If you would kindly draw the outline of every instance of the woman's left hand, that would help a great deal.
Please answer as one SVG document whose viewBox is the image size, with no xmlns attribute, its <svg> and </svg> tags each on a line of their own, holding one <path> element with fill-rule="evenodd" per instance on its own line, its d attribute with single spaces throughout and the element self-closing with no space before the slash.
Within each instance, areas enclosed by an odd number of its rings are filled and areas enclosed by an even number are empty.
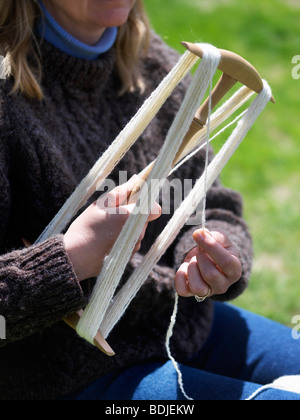
<svg viewBox="0 0 300 420">
<path fill-rule="evenodd" d="M 180 267 L 175 278 L 176 289 L 178 294 L 183 297 L 197 296 L 201 298 L 216 295 L 220 295 L 226 293 L 229 287 L 240 279 L 242 275 L 242 266 L 239 257 L 239 251 L 226 234 L 219 232 L 210 232 L 206 229 L 199 229 L 194 232 L 193 237 L 198 246 L 188 253 L 183 263 Z"/>
</svg>

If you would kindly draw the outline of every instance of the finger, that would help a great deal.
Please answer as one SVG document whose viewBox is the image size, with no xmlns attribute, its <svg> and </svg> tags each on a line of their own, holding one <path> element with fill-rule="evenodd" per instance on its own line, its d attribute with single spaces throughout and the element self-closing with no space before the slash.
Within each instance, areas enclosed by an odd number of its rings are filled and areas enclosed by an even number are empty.
<svg viewBox="0 0 300 420">
<path fill-rule="evenodd" d="M 160 217 L 162 212 L 161 206 L 157 203 L 155 202 L 153 207 L 149 215 L 146 223 L 152 222 Z M 134 212 L 134 214 L 138 214 L 139 212 L 139 208 L 137 207 L 136 209 L 136 204 L 134 203 L 130 203 L 132 204 L 127 204 L 120 206 L 118 210 L 121 214 L 123 212 L 129 214 L 130 214 Z"/>
<path fill-rule="evenodd" d="M 197 262 L 197 257 L 193 257 L 188 266 L 188 287 L 191 294 L 191 295 L 196 296 L 194 295 L 201 296 L 206 296 L 209 292 L 211 288 L 210 287 L 205 281 L 203 278 L 199 269 L 198 260 Z"/>
<path fill-rule="evenodd" d="M 199 249 L 197 246 L 191 250 L 186 256 L 184 260 L 184 263 L 189 263 L 192 259 L 192 258 L 196 256 L 199 251 Z"/>
<path fill-rule="evenodd" d="M 142 242 L 145 236 L 147 228 L 148 228 L 148 223 L 146 223 L 141 234 L 139 238 L 139 242 Z"/>
<path fill-rule="evenodd" d="M 135 247 L 132 253 L 131 257 L 133 257 L 134 254 L 140 251 L 141 247 L 141 242 L 139 241 L 135 246 Z"/>
<path fill-rule="evenodd" d="M 219 269 L 215 264 L 213 260 L 204 252 L 199 249 L 197 255 L 197 259 L 198 267 L 204 282 L 209 285 L 211 291 L 211 295 L 220 295 L 226 293 L 231 284 L 225 275 Z"/>
<path fill-rule="evenodd" d="M 136 184 L 139 177 L 136 174 L 125 183 L 118 186 L 111 191 L 106 194 L 102 196 L 98 199 L 98 204 L 104 208 L 111 208 L 118 207 L 122 205 L 127 203 L 128 198 L 134 189 Z"/>
<path fill-rule="evenodd" d="M 162 212 L 161 206 L 156 202 L 155 202 L 153 207 L 149 215 L 148 222 L 149 222 L 153 221 L 157 219 L 161 216 Z"/>
<path fill-rule="evenodd" d="M 137 177 L 135 180 L 135 183 L 128 197 L 128 202 L 129 204 L 136 203 L 138 200 L 140 196 L 141 191 L 143 188 L 146 182 L 144 179 L 138 176 Z"/>
<path fill-rule="evenodd" d="M 242 270 L 240 261 L 238 257 L 231 252 L 231 250 L 225 248 L 221 244 L 217 242 L 213 235 L 206 230 L 201 229 L 194 232 L 193 236 L 199 247 L 208 254 L 219 268 L 225 275 L 229 279 L 235 282 L 240 278 L 242 274 Z"/>
<path fill-rule="evenodd" d="M 188 270 L 188 263 L 183 263 L 178 270 L 175 277 L 175 284 L 176 290 L 178 295 L 184 297 L 191 297 L 192 295 L 190 292 L 188 285 L 188 278 L 187 274 Z"/>
<path fill-rule="evenodd" d="M 148 226 L 148 223 L 146 223 L 140 236 L 137 243 L 136 244 L 132 254 L 131 256 L 132 258 L 134 254 L 140 251 L 142 243 L 143 240 Z"/>
<path fill-rule="evenodd" d="M 113 214 L 124 214 L 129 216 L 129 215 L 133 213 L 137 215 L 138 214 L 140 209 L 138 207 L 137 208 L 135 203 L 131 203 L 131 204 L 120 205 L 119 207 L 105 210 Z M 162 212 L 161 206 L 157 203 L 155 203 L 150 213 L 146 222 L 147 224 L 157 219 L 161 216 Z"/>
<path fill-rule="evenodd" d="M 231 240 L 229 236 L 225 233 L 220 231 L 207 231 L 207 233 L 213 237 L 216 241 L 218 243 L 231 253 L 236 256 L 239 257 L 239 251 L 235 245 Z"/>
</svg>

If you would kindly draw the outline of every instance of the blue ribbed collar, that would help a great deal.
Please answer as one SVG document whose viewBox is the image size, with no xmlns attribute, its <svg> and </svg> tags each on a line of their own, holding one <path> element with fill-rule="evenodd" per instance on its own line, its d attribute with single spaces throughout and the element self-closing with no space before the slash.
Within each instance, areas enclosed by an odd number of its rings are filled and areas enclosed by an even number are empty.
<svg viewBox="0 0 300 420">
<path fill-rule="evenodd" d="M 118 30 L 116 27 L 112 28 L 107 28 L 103 35 L 97 44 L 91 46 L 84 43 L 75 38 L 60 26 L 58 23 L 44 6 L 41 0 L 38 0 L 43 12 L 44 17 L 39 20 L 37 27 L 40 36 L 41 36 L 57 48 L 66 53 L 77 58 L 89 60 L 97 59 L 100 55 L 111 49 L 116 39 Z"/>
</svg>

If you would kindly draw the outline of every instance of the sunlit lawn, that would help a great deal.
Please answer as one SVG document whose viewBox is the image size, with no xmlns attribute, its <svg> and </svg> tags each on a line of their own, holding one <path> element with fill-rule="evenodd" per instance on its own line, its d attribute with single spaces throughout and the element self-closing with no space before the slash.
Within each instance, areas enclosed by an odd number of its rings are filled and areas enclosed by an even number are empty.
<svg viewBox="0 0 300 420">
<path fill-rule="evenodd" d="M 295 80 L 292 76 L 292 58 L 296 55 L 300 55 L 300 3 L 296 0 L 161 0 L 145 0 L 152 26 L 167 43 L 183 54 L 184 50 L 180 43 L 184 40 L 192 42 L 209 42 L 220 48 L 231 50 L 241 55 L 254 64 L 261 74 L 271 84 L 277 105 L 270 104 L 222 174 L 222 180 L 225 186 L 239 191 L 244 196 L 245 218 L 249 225 L 254 239 L 255 257 L 251 285 L 244 295 L 235 302 L 236 304 L 289 325 L 293 316 L 300 313 L 300 218 L 299 214 L 300 194 L 300 148 L 299 144 L 300 132 L 300 80 Z"/>
</svg>

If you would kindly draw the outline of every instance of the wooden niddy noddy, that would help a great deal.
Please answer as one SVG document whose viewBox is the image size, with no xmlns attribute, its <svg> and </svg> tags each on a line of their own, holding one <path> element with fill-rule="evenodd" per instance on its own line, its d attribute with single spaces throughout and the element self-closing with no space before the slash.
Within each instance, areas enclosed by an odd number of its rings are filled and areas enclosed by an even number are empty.
<svg viewBox="0 0 300 420">
<path fill-rule="evenodd" d="M 257 93 L 261 92 L 263 88 L 263 81 L 256 69 L 250 63 L 240 56 L 230 51 L 220 49 L 221 59 L 218 68 L 223 74 L 213 90 L 211 97 L 211 109 L 213 109 L 232 88 L 238 82 L 246 86 Z M 209 112 L 209 105 L 210 101 L 209 97 L 201 106 L 196 113 L 194 118 L 173 162 L 173 168 L 184 156 L 184 150 L 191 140 L 206 124 Z M 155 160 L 143 170 L 139 175 L 139 179 L 134 190 L 129 199 L 132 202 L 137 200 L 133 198 L 139 191 L 142 183 L 146 181 L 150 174 L 155 162 Z M 116 355 L 99 331 L 94 339 L 94 345 L 107 355 L 110 356 Z M 200 45 L 186 42 L 181 43 L 188 50 L 201 58 L 203 57 L 203 51 Z M 80 311 L 65 318 L 64 321 L 71 327 L 76 330 L 76 328 L 83 311 Z M 271 100 L 275 104 L 273 96 Z"/>
</svg>

